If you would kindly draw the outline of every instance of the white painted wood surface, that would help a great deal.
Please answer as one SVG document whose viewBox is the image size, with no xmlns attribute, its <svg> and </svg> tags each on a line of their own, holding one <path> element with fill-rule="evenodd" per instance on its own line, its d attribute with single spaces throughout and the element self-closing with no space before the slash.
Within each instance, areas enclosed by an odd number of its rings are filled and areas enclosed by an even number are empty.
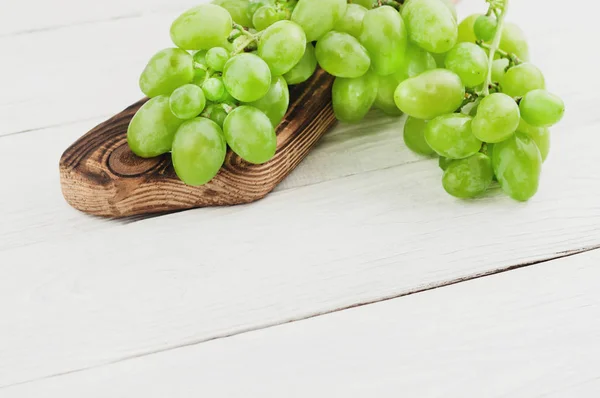
<svg viewBox="0 0 600 398">
<path fill-rule="evenodd" d="M 2 398 L 26 398 L 42 396 L 69 398 L 143 397 L 148 398 L 208 396 L 212 397 L 378 397 L 458 397 L 515 398 L 549 397 L 588 398 L 597 397 L 600 391 L 600 293 L 597 282 L 600 278 L 600 250 L 363 307 L 157 354 L 0 390 Z"/>
<path fill-rule="evenodd" d="M 61 152 L 83 132 L 140 97 L 136 82 L 145 61 L 155 50 L 168 45 L 168 26 L 181 2 L 128 0 L 107 2 L 101 13 L 85 2 L 66 1 L 70 12 L 58 12 L 57 1 L 42 2 L 37 14 L 26 13 L 13 0 L 0 4 L 0 54 L 11 54 L 11 62 L 0 62 L 0 164 L 5 172 L 0 201 L 0 386 L 29 381 L 201 341 L 407 293 L 461 279 L 600 245 L 600 179 L 597 159 L 599 80 L 591 79 L 600 60 L 597 52 L 590 52 L 581 38 L 598 36 L 600 29 L 592 12 L 582 13 L 588 2 L 578 0 L 568 7 L 559 7 L 559 1 L 546 1 L 545 18 L 538 18 L 539 0 L 512 2 L 511 18 L 527 28 L 535 61 L 546 74 L 549 88 L 565 98 L 568 109 L 566 120 L 554 130 L 553 151 L 545 167 L 540 193 L 528 204 L 514 203 L 496 190 L 480 200 L 465 203 L 448 197 L 441 189 L 436 161 L 416 157 L 405 148 L 400 134 L 403 120 L 370 115 L 368 121 L 356 126 L 340 126 L 331 132 L 276 192 L 260 203 L 232 208 L 202 209 L 144 220 L 110 221 L 86 216 L 69 208 L 60 195 L 57 165 Z M 459 9 L 463 15 L 482 7 L 480 0 L 467 0 Z M 570 29 L 557 29 L 557 20 Z"/>
</svg>

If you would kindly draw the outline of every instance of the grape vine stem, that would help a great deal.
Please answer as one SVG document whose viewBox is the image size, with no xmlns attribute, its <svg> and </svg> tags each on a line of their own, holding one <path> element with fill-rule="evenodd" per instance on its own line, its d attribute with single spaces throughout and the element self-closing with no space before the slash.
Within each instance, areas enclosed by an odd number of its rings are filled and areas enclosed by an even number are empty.
<svg viewBox="0 0 600 398">
<path fill-rule="evenodd" d="M 503 6 L 500 13 L 498 17 L 498 22 L 496 32 L 493 39 L 489 49 L 488 65 L 488 69 L 486 78 L 481 94 L 483 96 L 489 95 L 490 91 L 490 85 L 492 82 L 492 70 L 494 58 L 499 46 L 501 41 L 505 18 L 508 10 L 508 6 L 509 0 L 504 0 Z"/>
</svg>

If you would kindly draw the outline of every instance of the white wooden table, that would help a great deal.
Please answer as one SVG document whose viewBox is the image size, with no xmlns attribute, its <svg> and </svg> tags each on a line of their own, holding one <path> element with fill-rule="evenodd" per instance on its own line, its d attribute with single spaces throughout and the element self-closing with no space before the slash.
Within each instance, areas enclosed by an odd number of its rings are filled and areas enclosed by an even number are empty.
<svg viewBox="0 0 600 398">
<path fill-rule="evenodd" d="M 600 25 L 588 0 L 513 0 L 509 19 L 523 25 L 531 41 L 533 60 L 545 72 L 549 88 L 566 99 L 566 119 L 553 131 L 553 145 L 538 195 L 528 203 L 513 202 L 496 189 L 484 198 L 467 203 L 444 194 L 436 161 L 415 156 L 406 149 L 401 138 L 402 121 L 373 113 L 362 125 L 341 125 L 327 135 L 301 166 L 272 194 L 257 204 L 227 208 L 201 209 L 152 218 L 118 221 L 89 217 L 68 207 L 59 190 L 58 160 L 63 150 L 88 129 L 140 98 L 136 79 L 150 54 L 169 45 L 168 28 L 172 18 L 198 0 L 3 0 L 0 4 L 0 163 L 4 180 L 0 194 L 0 397 L 488 397 L 600 397 L 600 249 L 600 180 L 599 53 L 587 39 L 600 37 Z M 458 8 L 462 16 L 484 9 L 483 0 L 465 0 Z"/>
</svg>

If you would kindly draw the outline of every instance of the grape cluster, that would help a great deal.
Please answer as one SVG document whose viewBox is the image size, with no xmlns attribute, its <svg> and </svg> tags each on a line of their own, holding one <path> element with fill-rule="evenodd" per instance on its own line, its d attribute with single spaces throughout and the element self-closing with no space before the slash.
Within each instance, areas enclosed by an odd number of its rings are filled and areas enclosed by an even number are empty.
<svg viewBox="0 0 600 398">
<path fill-rule="evenodd" d="M 509 195 L 518 200 L 527 200 L 536 192 L 542 163 L 549 151 L 549 127 L 561 120 L 565 106 L 559 98 L 545 90 L 544 75 L 529 61 L 528 46 L 521 30 L 515 25 L 504 22 L 508 0 L 489 0 L 488 14 L 470 16 L 459 24 L 452 0 L 354 0 L 349 4 L 344 0 L 215 0 L 186 11 L 172 23 L 170 34 L 175 47 L 162 50 L 151 58 L 140 78 L 140 89 L 150 98 L 133 117 L 128 130 L 128 143 L 134 154 L 149 158 L 171 151 L 175 171 L 185 184 L 201 185 L 210 181 L 223 165 L 227 147 L 249 163 L 260 164 L 274 157 L 276 146 L 275 128 L 282 120 L 289 105 L 288 86 L 309 80 L 318 66 L 335 77 L 332 89 L 333 108 L 338 121 L 359 122 L 372 107 L 392 116 L 408 115 L 403 131 L 406 146 L 422 155 L 439 155 L 445 190 L 453 196 L 467 198 L 483 194 L 495 178 Z"/>
</svg>

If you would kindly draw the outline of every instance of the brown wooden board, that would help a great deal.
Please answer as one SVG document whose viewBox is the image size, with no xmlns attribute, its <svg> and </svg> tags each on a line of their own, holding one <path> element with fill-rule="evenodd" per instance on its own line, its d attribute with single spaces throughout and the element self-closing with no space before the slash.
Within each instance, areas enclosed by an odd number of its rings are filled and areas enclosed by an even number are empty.
<svg viewBox="0 0 600 398">
<path fill-rule="evenodd" d="M 277 152 L 273 159 L 263 165 L 253 165 L 243 160 L 229 150 L 223 167 L 214 179 L 207 184 L 199 187 L 188 186 L 179 180 L 172 166 L 170 154 L 148 159 L 139 158 L 128 149 L 126 133 L 130 120 L 147 99 L 139 101 L 90 131 L 69 147 L 60 158 L 60 176 L 63 195 L 71 206 L 89 214 L 112 217 L 119 217 L 173 211 L 207 206 L 230 205 L 252 202 L 262 198 L 270 192 L 304 159 L 315 144 L 336 122 L 331 103 L 331 89 L 333 77 L 319 69 L 310 80 L 300 85 L 290 86 L 290 106 L 284 119 L 277 128 Z"/>
</svg>

